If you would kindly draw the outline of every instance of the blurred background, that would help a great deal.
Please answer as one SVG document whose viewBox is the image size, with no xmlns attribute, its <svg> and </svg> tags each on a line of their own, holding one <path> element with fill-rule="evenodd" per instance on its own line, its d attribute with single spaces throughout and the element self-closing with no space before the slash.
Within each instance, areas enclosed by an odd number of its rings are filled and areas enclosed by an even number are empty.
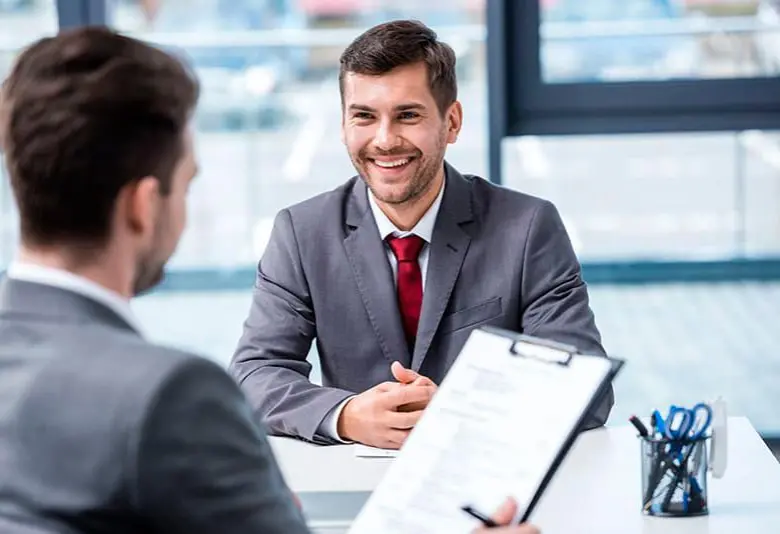
<svg viewBox="0 0 780 534">
<path fill-rule="evenodd" d="M 0 78 L 5 76 L 20 48 L 75 21 L 104 22 L 187 57 L 202 80 L 203 96 L 197 116 L 197 144 L 202 173 L 192 189 L 190 224 L 163 286 L 133 304 L 151 338 L 198 352 L 227 365 L 250 304 L 254 268 L 266 243 L 277 210 L 337 186 L 355 173 L 339 139 L 338 54 L 368 26 L 394 18 L 417 18 L 433 27 L 457 52 L 460 97 L 465 111 L 464 132 L 447 156 L 462 172 L 477 174 L 557 203 L 581 260 L 606 349 L 629 362 L 616 384 L 617 403 L 609 424 L 623 424 L 630 413 L 648 414 L 654 407 L 724 396 L 733 414 L 746 415 L 766 438 L 780 437 L 780 364 L 780 134 L 760 120 L 733 128 L 678 127 L 644 132 L 640 120 L 625 132 L 562 126 L 543 136 L 529 133 L 496 138 L 489 96 L 502 78 L 513 74 L 491 70 L 487 28 L 534 29 L 534 46 L 520 51 L 522 64 L 533 65 L 537 95 L 556 95 L 561 87 L 575 104 L 600 87 L 620 89 L 626 103 L 650 90 L 674 88 L 679 81 L 699 87 L 702 100 L 714 97 L 706 82 L 773 80 L 780 76 L 780 0 L 541 0 L 532 8 L 533 20 L 502 22 L 489 13 L 486 0 L 63 0 L 0 0 Z M 12 259 L 17 242 L 16 215 L 6 177 L 0 183 L 0 269 Z M 582 125 L 600 118 L 583 111 Z M 685 117 L 685 106 L 673 111 Z M 719 107 L 707 111 L 717 118 Z"/>
</svg>

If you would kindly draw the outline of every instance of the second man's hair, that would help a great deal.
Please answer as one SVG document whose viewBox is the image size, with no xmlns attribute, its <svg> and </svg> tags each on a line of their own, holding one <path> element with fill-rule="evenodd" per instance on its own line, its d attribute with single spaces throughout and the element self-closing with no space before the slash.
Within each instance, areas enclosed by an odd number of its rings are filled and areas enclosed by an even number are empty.
<svg viewBox="0 0 780 534">
<path fill-rule="evenodd" d="M 446 43 L 439 41 L 435 32 L 420 22 L 411 20 L 397 20 L 378 25 L 368 30 L 355 39 L 343 53 L 340 59 L 340 68 L 339 81 L 343 104 L 344 77 L 349 73 L 368 75 L 383 75 L 398 67 L 424 62 L 427 68 L 429 87 L 442 116 L 457 98 L 456 57 L 452 48 Z"/>
</svg>

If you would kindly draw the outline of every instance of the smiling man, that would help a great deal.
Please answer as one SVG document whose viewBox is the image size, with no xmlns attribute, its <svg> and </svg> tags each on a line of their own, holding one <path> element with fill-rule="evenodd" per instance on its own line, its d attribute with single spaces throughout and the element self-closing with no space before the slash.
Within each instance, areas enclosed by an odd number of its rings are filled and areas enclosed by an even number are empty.
<svg viewBox="0 0 780 534">
<path fill-rule="evenodd" d="M 491 325 L 571 344 L 591 353 L 604 354 L 577 259 L 558 212 L 550 202 L 493 185 L 480 177 L 462 174 L 444 161 L 447 146 L 456 142 L 463 122 L 463 108 L 458 101 L 454 51 L 422 23 L 396 20 L 367 30 L 346 49 L 341 58 L 342 139 L 358 174 L 338 188 L 280 212 L 258 269 L 252 306 L 230 368 L 256 412 L 275 434 L 286 434 L 321 443 L 353 441 L 386 448 L 400 448 L 475 327 Z M 311 384 L 307 355 L 315 338 L 322 368 L 323 386 Z M 604 424 L 614 402 L 611 389 L 591 415 L 587 428 Z"/>
</svg>

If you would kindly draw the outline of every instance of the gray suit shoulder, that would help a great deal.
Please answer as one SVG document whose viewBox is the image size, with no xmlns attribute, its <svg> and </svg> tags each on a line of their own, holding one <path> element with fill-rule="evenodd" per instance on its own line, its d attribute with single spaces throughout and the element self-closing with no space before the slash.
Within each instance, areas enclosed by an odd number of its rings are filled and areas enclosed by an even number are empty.
<svg viewBox="0 0 780 534">
<path fill-rule="evenodd" d="M 283 210 L 289 212 L 293 220 L 296 224 L 300 222 L 307 221 L 316 222 L 318 218 L 325 214 L 336 213 L 342 213 L 345 205 L 350 196 L 356 183 L 360 179 L 357 175 L 351 178 L 333 189 L 324 192 L 292 205 Z"/>
<path fill-rule="evenodd" d="M 497 203 L 502 205 L 524 211 L 555 208 L 554 204 L 549 200 L 513 189 L 491 182 L 486 179 L 476 175 L 467 175 L 463 177 L 471 182 L 473 189 L 475 202 L 479 203 L 479 208 L 494 207 L 493 204 Z"/>
<path fill-rule="evenodd" d="M 328 238 L 342 238 L 346 236 L 346 231 L 344 226 L 346 207 L 357 181 L 361 179 L 357 176 L 354 176 L 344 183 L 335 188 L 312 197 L 281 210 L 277 215 L 277 225 L 282 219 L 285 227 L 291 225 L 291 229 L 294 234 L 299 250 L 319 250 L 321 244 L 329 242 Z"/>
</svg>

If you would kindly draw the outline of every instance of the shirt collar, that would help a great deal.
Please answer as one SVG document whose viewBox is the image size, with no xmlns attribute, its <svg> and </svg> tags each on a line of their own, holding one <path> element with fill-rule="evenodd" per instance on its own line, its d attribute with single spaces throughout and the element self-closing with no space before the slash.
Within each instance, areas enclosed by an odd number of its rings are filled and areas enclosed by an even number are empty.
<svg viewBox="0 0 780 534">
<path fill-rule="evenodd" d="M 404 237 L 413 234 L 421 238 L 427 243 L 431 243 L 434 227 L 441 204 L 446 181 L 445 179 L 436 198 L 432 204 L 415 226 L 409 231 L 403 231 L 397 228 L 384 213 L 379 206 L 375 198 L 370 189 L 368 189 L 368 193 L 369 203 L 380 234 L 381 239 L 384 240 L 391 235 L 400 237 Z"/>
<path fill-rule="evenodd" d="M 11 279 L 55 287 L 76 293 L 91 299 L 107 307 L 116 313 L 138 332 L 142 332 L 140 325 L 132 311 L 130 304 L 124 297 L 86 278 L 64 270 L 25 262 L 14 262 L 7 268 L 7 276 Z"/>
</svg>

